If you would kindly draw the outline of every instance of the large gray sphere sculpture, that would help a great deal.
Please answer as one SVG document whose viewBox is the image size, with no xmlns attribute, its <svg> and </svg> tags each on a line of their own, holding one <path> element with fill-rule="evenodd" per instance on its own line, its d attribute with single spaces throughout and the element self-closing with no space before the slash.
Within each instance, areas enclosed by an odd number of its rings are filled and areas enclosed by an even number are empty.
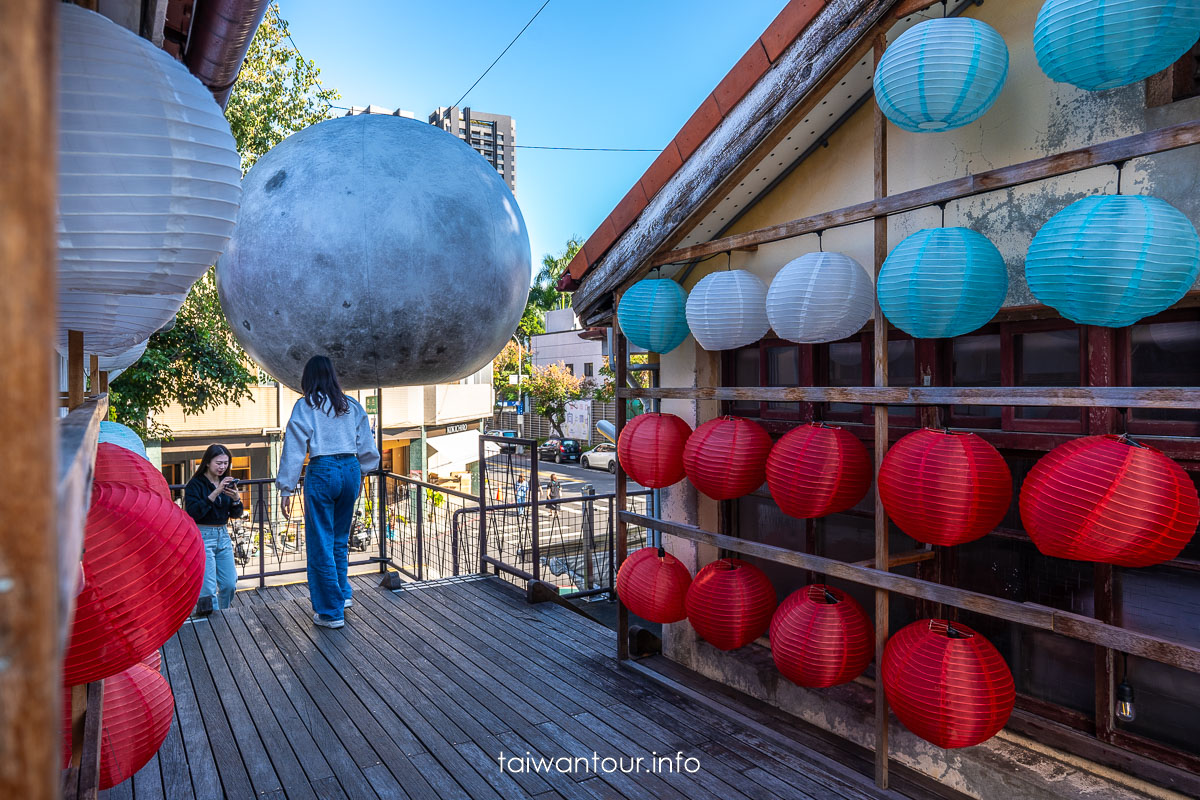
<svg viewBox="0 0 1200 800">
<path fill-rule="evenodd" d="M 472 374 L 489 362 L 512 336 L 526 305 L 531 265 L 527 228 L 513 196 L 496 171 L 464 141 L 433 126 L 401 117 L 361 115 L 324 121 L 290 136 L 260 159 L 244 178 L 242 203 L 234 238 L 215 272 L 221 304 L 238 341 L 257 362 L 284 384 L 298 390 L 304 365 L 313 354 L 332 357 L 345 389 L 444 383 Z"/>
</svg>

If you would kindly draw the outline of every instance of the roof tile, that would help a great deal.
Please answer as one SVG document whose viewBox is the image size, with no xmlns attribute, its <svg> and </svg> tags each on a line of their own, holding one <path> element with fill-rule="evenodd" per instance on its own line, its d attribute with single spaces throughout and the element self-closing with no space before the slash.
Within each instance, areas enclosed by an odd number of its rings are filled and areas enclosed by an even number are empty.
<svg viewBox="0 0 1200 800">
<path fill-rule="evenodd" d="M 827 3 L 827 0 L 791 0 L 765 31 L 760 40 L 770 61 L 774 63 Z"/>
<path fill-rule="evenodd" d="M 760 40 L 755 42 L 718 85 L 712 94 L 718 106 L 722 117 L 728 114 L 758 80 L 765 74 L 771 63 Z"/>
</svg>

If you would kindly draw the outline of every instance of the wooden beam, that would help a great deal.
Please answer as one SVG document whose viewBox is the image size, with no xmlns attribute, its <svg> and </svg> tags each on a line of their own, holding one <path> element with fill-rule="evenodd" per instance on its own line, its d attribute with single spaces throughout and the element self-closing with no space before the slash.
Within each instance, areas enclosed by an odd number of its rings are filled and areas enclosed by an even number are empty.
<svg viewBox="0 0 1200 800">
<path fill-rule="evenodd" d="M 1185 147 L 1200 143 L 1200 120 L 1193 120 L 1160 129 L 980 173 L 838 209 L 655 255 L 645 264 L 649 268 L 703 257 L 751 245 L 761 245 L 974 196 Z"/>
<path fill-rule="evenodd" d="M 53 406 L 55 321 L 56 117 L 56 2 L 0 2 L 0 139 L 4 144 L 4 167 L 0 172 L 0 351 L 3 355 L 4 380 L 0 380 L 0 482 L 6 486 L 0 497 L 0 700 L 0 798 L 51 798 L 59 794 L 62 724 L 61 649 L 56 564 L 58 550 L 54 485 L 56 411 Z"/>
<path fill-rule="evenodd" d="M 79 331 L 68 331 L 68 409 L 74 409 L 82 403 L 85 394 L 84 345 L 84 334 Z"/>
<path fill-rule="evenodd" d="M 1144 408 L 1190 410 L 1200 407 L 1200 387 L 963 387 L 934 386 L 924 387 L 751 387 L 617 388 L 617 396 L 623 398 L 793 402 L 834 402 L 891 405 L 949 405 L 992 406 Z"/>
<path fill-rule="evenodd" d="M 893 569 L 899 566 L 931 560 L 935 557 L 936 551 L 932 549 L 925 550 L 917 550 L 895 555 L 890 555 L 888 561 L 888 570 Z M 876 560 L 872 558 L 856 562 L 851 562 L 856 566 L 874 568 Z"/>
<path fill-rule="evenodd" d="M 889 712 L 883 682 L 880 678 L 876 681 L 874 702 L 876 722 L 875 762 L 875 782 L 878 787 L 887 790 L 889 781 Z M 876 199 L 886 198 L 888 189 L 887 122 L 876 102 L 873 106 L 873 186 Z M 886 387 L 888 383 L 888 322 L 876 297 L 873 314 L 873 378 L 875 387 Z M 889 521 L 878 490 L 875 494 L 874 534 L 876 567 L 885 571 L 890 568 L 889 539 Z M 875 645 L 877 672 L 889 636 L 890 600 L 887 589 L 877 588 L 875 592 Z M 887 449 L 889 426 L 889 409 L 885 404 L 874 405 L 874 462 L 876 477 L 881 469 Z M 876 284 L 888 253 L 888 226 L 886 217 L 876 217 L 873 226 L 874 273 Z M 877 70 L 887 44 L 885 33 L 879 32 L 873 42 L 874 65 Z"/>
<path fill-rule="evenodd" d="M 908 596 L 940 603 L 1100 645 L 1193 672 L 1200 672 L 1200 647 L 1115 626 L 1090 617 L 1031 603 L 1023 603 L 814 555 L 712 532 L 694 526 L 666 521 L 628 512 L 620 512 L 619 517 L 626 523 L 658 530 L 672 535 L 799 568 Z"/>
</svg>

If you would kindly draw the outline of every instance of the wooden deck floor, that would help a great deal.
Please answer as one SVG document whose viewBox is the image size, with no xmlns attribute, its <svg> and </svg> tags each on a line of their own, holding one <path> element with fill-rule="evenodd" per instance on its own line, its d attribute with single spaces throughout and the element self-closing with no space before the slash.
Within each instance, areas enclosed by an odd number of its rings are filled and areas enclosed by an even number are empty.
<svg viewBox="0 0 1200 800">
<path fill-rule="evenodd" d="M 152 761 L 131 780 L 100 795 L 110 800 L 286 798 L 413 799 L 454 798 L 669 798 L 676 800 L 880 798 L 935 797 L 929 786 L 900 779 L 885 793 L 853 769 L 864 757 L 786 716 L 739 702 L 737 695 L 716 692 L 702 679 L 664 664 L 670 686 L 651 678 L 645 663 L 632 668 L 615 663 L 615 633 L 566 608 L 549 603 L 530 606 L 514 588 L 494 578 L 422 585 L 395 593 L 379 589 L 375 576 L 355 578 L 355 603 L 340 631 L 314 627 L 305 586 L 294 585 L 240 593 L 233 608 L 184 627 L 164 648 L 163 669 L 175 691 L 176 717 L 166 743 Z M 500 769 L 499 754 L 521 758 L 621 758 L 645 757 L 640 775 L 580 768 L 571 772 Z M 652 754 L 678 754 L 699 760 L 699 771 L 652 772 Z M 952 796 L 932 786 L 937 797 Z"/>
</svg>

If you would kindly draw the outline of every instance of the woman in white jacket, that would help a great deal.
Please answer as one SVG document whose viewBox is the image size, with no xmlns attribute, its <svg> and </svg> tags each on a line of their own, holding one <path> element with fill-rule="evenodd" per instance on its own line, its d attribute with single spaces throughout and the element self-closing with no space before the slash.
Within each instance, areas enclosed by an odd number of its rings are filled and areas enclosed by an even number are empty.
<svg viewBox="0 0 1200 800">
<path fill-rule="evenodd" d="M 337 629 L 344 625 L 344 609 L 352 605 L 352 590 L 348 581 L 348 539 L 355 505 L 363 476 L 379 467 L 380 457 L 367 415 L 359 403 L 343 393 L 329 357 L 317 355 L 307 361 L 301 380 L 303 396 L 295 403 L 287 426 L 276 485 L 281 495 L 281 511 L 286 518 L 291 516 L 291 496 L 299 481 L 306 453 L 310 458 L 305 477 L 305 497 L 304 510 L 308 584 L 316 625 Z"/>
</svg>

